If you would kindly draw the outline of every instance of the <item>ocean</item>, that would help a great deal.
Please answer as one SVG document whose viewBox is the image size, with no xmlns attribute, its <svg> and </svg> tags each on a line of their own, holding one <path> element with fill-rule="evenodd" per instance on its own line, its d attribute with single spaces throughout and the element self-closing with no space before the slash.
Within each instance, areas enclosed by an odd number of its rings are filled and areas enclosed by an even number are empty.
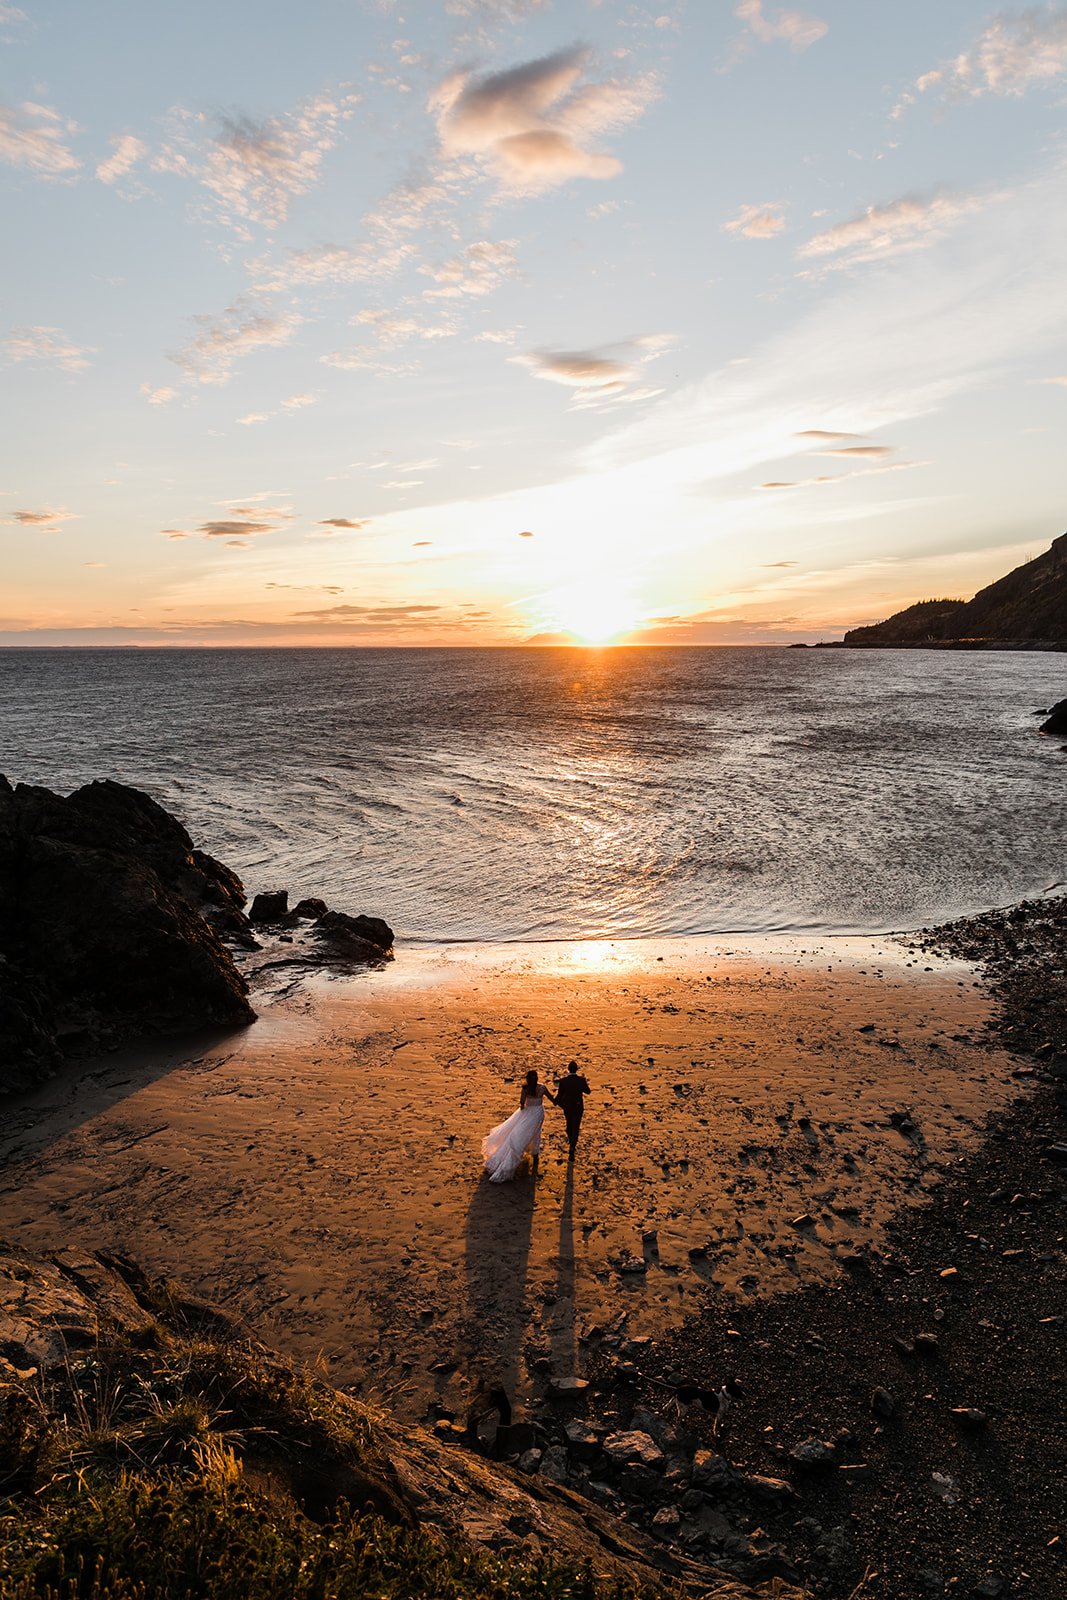
<svg viewBox="0 0 1067 1600">
<path fill-rule="evenodd" d="M 274 649 L 0 650 L 0 772 L 62 791 L 107 776 L 146 790 L 183 819 L 197 843 L 239 871 L 248 889 L 320 895 L 336 908 L 385 916 L 405 941 L 499 941 L 774 931 L 875 932 L 919 926 L 1037 893 L 1065 877 L 1065 760 L 1057 741 L 1037 737 L 1035 710 L 1067 695 L 1067 660 L 1053 654 L 751 649 L 509 649 L 480 650 Z"/>
</svg>

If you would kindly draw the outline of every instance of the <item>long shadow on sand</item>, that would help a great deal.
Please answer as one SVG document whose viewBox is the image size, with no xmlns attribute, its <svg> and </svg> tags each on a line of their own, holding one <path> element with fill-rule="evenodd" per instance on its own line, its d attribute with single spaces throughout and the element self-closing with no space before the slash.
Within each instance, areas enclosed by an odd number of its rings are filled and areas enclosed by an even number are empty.
<svg viewBox="0 0 1067 1600">
<path fill-rule="evenodd" d="M 3 1116 L 0 1138 L 0 1169 L 9 1161 L 39 1156 L 54 1143 L 83 1124 L 101 1116 L 161 1078 L 181 1068 L 206 1073 L 226 1060 L 247 1036 L 248 1029 L 209 1027 L 175 1035 L 155 1036 L 123 1045 L 119 1050 L 105 1055 L 73 1059 L 58 1066 L 55 1075 L 30 1090 L 0 1098 Z"/>
<path fill-rule="evenodd" d="M 576 1332 L 576 1269 L 573 1212 L 574 1192 L 574 1159 L 567 1162 L 564 1190 L 559 1218 L 556 1281 L 556 1297 L 551 1326 L 551 1352 L 554 1372 L 563 1376 L 576 1375 L 578 1370 L 578 1348 Z"/>
<path fill-rule="evenodd" d="M 513 1397 L 518 1385 L 524 1337 L 530 1321 L 526 1304 L 526 1284 L 536 1202 L 536 1181 L 525 1167 L 518 1177 L 505 1184 L 493 1184 L 484 1173 L 473 1194 L 467 1216 L 465 1241 L 466 1311 L 460 1332 L 460 1346 L 472 1378 L 500 1385 Z"/>
</svg>

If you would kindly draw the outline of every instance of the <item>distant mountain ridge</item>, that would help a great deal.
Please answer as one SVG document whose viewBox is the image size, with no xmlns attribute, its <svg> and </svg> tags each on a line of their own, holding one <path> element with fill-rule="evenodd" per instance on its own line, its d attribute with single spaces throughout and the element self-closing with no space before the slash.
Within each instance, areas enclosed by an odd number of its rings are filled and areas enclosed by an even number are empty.
<svg viewBox="0 0 1067 1600">
<path fill-rule="evenodd" d="M 852 629 L 844 635 L 843 645 L 856 648 L 1013 648 L 1067 649 L 1067 532 L 1054 541 L 1049 550 L 981 590 L 972 600 L 937 599 L 918 602 L 878 624 Z"/>
</svg>

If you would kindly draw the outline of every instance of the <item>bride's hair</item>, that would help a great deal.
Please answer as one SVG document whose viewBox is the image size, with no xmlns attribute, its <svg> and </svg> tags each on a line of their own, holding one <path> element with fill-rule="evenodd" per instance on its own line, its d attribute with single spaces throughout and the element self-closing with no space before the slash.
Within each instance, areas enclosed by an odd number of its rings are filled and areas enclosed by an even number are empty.
<svg viewBox="0 0 1067 1600">
<path fill-rule="evenodd" d="M 532 1089 L 538 1085 L 538 1074 L 535 1069 L 531 1069 L 527 1072 L 525 1081 L 527 1089 Z"/>
</svg>

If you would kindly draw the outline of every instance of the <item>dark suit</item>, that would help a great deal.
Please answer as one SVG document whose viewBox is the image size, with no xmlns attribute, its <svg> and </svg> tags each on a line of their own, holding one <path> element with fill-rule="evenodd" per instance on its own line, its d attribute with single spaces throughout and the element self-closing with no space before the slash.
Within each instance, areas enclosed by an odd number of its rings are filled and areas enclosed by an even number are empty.
<svg viewBox="0 0 1067 1600">
<path fill-rule="evenodd" d="M 574 1073 L 568 1073 L 558 1081 L 556 1088 L 556 1098 L 564 1113 L 568 1139 L 572 1153 L 576 1145 L 580 1129 L 584 1106 L 584 1099 L 591 1091 L 588 1083 L 584 1076 Z"/>
</svg>

